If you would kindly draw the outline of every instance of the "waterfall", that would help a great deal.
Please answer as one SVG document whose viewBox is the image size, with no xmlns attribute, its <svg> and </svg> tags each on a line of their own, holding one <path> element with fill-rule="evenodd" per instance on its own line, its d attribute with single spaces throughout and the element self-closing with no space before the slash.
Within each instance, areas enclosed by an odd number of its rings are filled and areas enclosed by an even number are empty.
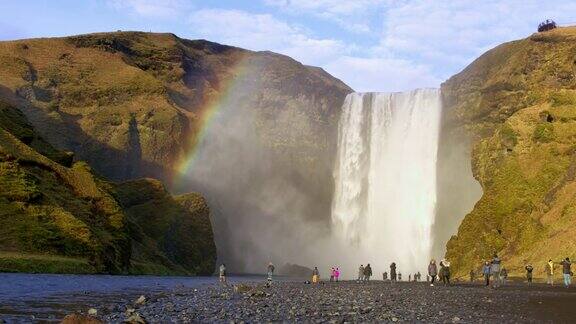
<svg viewBox="0 0 576 324">
<path fill-rule="evenodd" d="M 339 125 L 337 158 L 334 172 L 335 192 L 332 210 L 332 220 L 334 233 L 347 243 L 360 250 L 371 259 L 366 261 L 378 266 L 384 272 L 391 262 L 397 262 L 400 272 L 413 273 L 420 270 L 423 274 L 429 261 L 432 244 L 431 229 L 435 218 L 436 198 L 436 167 L 441 109 L 440 91 L 436 89 L 420 89 L 409 92 L 395 93 L 353 93 L 346 96 Z"/>
</svg>

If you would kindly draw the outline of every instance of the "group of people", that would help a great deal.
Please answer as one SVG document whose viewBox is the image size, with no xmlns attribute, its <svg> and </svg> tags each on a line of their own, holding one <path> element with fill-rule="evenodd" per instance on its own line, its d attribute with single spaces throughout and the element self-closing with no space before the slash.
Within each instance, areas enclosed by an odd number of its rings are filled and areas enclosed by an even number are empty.
<svg viewBox="0 0 576 324">
<path fill-rule="evenodd" d="M 564 284 L 567 289 L 571 284 L 571 278 L 573 274 L 571 270 L 571 262 L 569 257 L 566 257 L 565 259 L 557 263 L 558 265 L 562 266 L 562 273 Z M 554 285 L 554 267 L 555 263 L 550 259 L 545 266 L 546 280 L 548 285 Z M 529 275 L 529 282 L 533 281 L 532 280 L 532 272 L 533 268 L 530 264 L 526 266 L 527 278 Z M 532 269 L 529 271 L 528 266 Z"/>
<path fill-rule="evenodd" d="M 496 288 L 506 283 L 508 275 L 507 269 L 502 266 L 502 262 L 498 255 L 494 254 L 492 259 L 485 262 L 482 267 L 482 273 L 486 286 L 490 286 L 490 281 L 492 278 L 492 287 Z M 450 262 L 443 258 L 438 265 L 433 258 L 428 265 L 428 271 L 427 280 L 432 287 L 437 280 L 441 281 L 445 285 L 450 285 L 451 272 L 450 269 Z M 555 265 L 561 265 L 564 284 L 568 288 L 571 284 L 571 278 L 573 274 L 571 270 L 571 260 L 567 257 L 560 262 L 554 263 L 551 258 L 545 265 L 546 282 L 550 285 L 554 285 L 554 275 Z M 367 282 L 373 274 L 370 264 L 365 265 L 359 265 L 357 282 Z M 401 273 L 397 273 L 397 266 L 393 261 L 390 265 L 390 282 L 402 281 L 402 277 Z M 330 281 L 338 282 L 341 274 L 339 267 L 332 267 L 330 273 Z M 533 280 L 533 274 L 534 268 L 529 262 L 525 267 L 527 281 L 530 285 Z M 222 264 L 219 269 L 219 277 L 221 283 L 226 284 L 227 280 L 226 265 Z M 275 268 L 271 261 L 267 267 L 267 283 L 271 285 Z M 312 283 L 320 283 L 320 272 L 316 266 L 312 272 Z M 420 271 L 413 275 L 409 275 L 408 281 L 421 281 L 421 276 Z M 476 278 L 476 271 L 470 270 L 470 281 L 474 282 Z M 384 281 L 388 281 L 388 273 L 384 271 L 383 276 Z"/>
<path fill-rule="evenodd" d="M 331 268 L 330 277 L 330 282 L 334 282 L 332 281 L 338 282 L 339 280 L 340 275 L 340 271 L 338 267 L 333 267 Z"/>
<path fill-rule="evenodd" d="M 438 266 L 433 258 L 428 265 L 428 277 L 430 282 L 430 286 L 434 286 L 437 278 L 445 285 L 450 285 L 451 272 L 450 271 L 450 262 L 445 259 L 442 259 Z"/>
<path fill-rule="evenodd" d="M 360 266 L 358 270 L 358 275 L 357 282 L 360 282 L 369 281 L 373 273 L 370 265 L 369 262 L 366 266 L 360 265 Z"/>
</svg>

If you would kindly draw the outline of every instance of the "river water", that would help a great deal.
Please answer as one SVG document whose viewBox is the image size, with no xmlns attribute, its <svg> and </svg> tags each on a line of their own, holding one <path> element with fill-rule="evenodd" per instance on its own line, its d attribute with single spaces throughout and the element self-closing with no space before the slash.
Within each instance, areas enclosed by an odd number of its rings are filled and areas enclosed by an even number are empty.
<svg viewBox="0 0 576 324">
<path fill-rule="evenodd" d="M 34 322 L 57 322 L 67 314 L 79 311 L 85 312 L 92 307 L 102 311 L 103 305 L 125 305 L 132 302 L 141 295 L 148 296 L 161 293 L 168 293 L 177 289 L 182 290 L 193 289 L 202 285 L 214 283 L 218 280 L 214 277 L 171 277 L 147 276 L 76 275 L 25 274 L 0 273 L 0 319 L 4 320 L 9 323 Z M 245 280 L 263 279 L 260 277 L 232 277 L 228 280 L 234 282 Z"/>
</svg>

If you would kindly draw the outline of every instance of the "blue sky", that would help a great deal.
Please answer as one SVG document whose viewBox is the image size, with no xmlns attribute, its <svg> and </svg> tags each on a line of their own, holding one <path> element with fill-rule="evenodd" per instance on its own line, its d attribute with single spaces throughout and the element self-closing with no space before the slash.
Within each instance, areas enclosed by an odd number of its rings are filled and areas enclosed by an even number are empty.
<svg viewBox="0 0 576 324">
<path fill-rule="evenodd" d="M 500 1 L 446 0 L 250 0 L 241 1 L 219 0 L 0 0 L 0 40 L 69 35 L 100 31 L 137 30 L 174 33 L 181 37 L 193 39 L 201 38 L 254 50 L 270 50 L 288 55 L 303 63 L 322 67 L 358 91 L 401 91 L 421 87 L 436 87 L 447 78 L 461 70 L 477 56 L 500 43 L 528 36 L 535 31 L 538 22 L 550 17 L 561 24 L 576 24 L 576 1 L 559 0 L 555 1 L 517 0 Z"/>
</svg>

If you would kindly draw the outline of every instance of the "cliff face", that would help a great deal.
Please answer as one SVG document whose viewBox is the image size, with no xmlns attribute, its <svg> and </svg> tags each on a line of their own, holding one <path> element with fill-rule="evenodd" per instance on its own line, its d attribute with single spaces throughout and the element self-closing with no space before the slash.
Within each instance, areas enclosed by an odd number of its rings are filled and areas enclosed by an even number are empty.
<svg viewBox="0 0 576 324">
<path fill-rule="evenodd" d="M 268 52 L 254 52 L 200 40 L 192 41 L 179 38 L 174 35 L 136 32 L 116 32 L 57 38 L 0 42 L 0 98 L 23 112 L 42 137 L 58 149 L 73 152 L 76 160 L 86 160 L 96 173 L 118 182 L 150 176 L 162 180 L 172 192 L 201 191 L 214 208 L 212 213 L 216 237 L 224 252 L 253 245 L 257 235 L 246 233 L 237 238 L 232 237 L 235 226 L 244 221 L 239 215 L 251 215 L 255 224 L 282 210 L 285 221 L 296 218 L 325 222 L 329 220 L 332 189 L 332 169 L 340 107 L 345 96 L 351 89 L 319 68 L 305 66 L 288 57 Z M 206 158 L 202 163 L 190 163 L 196 155 Z M 283 196 L 282 205 L 275 197 Z"/>
<path fill-rule="evenodd" d="M 457 234 L 447 243 L 447 257 L 452 260 L 457 274 L 462 275 L 479 266 L 496 251 L 503 259 L 506 267 L 519 275 L 525 263 L 530 262 L 536 266 L 551 258 L 557 260 L 572 255 L 575 247 L 573 238 L 576 221 L 576 154 L 576 28 L 560 28 L 553 31 L 535 34 L 526 39 L 503 44 L 485 53 L 460 73 L 452 77 L 442 85 L 445 104 L 443 139 L 444 152 L 447 157 L 452 149 L 445 143 L 459 143 L 461 150 L 471 152 L 471 168 L 475 179 L 481 184 L 483 195 L 459 226 Z"/>
<path fill-rule="evenodd" d="M 126 201 L 128 196 L 136 200 L 141 199 L 152 180 L 118 185 L 107 181 L 93 174 L 90 167 L 84 162 L 72 163 L 72 154 L 59 151 L 46 142 L 34 129 L 19 110 L 1 101 L 0 103 L 0 271 L 48 272 L 55 273 L 146 273 L 209 274 L 213 271 L 216 255 L 207 209 L 201 197 L 194 195 L 173 198 L 160 187 L 155 190 L 157 198 L 149 205 L 139 206 L 138 216 L 134 215 L 134 201 Z M 178 240 L 167 247 L 163 240 L 174 228 L 176 232 L 184 230 L 194 237 L 175 236 Z M 169 227 L 157 227 L 153 236 L 141 224 L 149 225 L 154 222 L 169 224 Z M 144 255 L 140 246 L 143 241 L 147 244 Z M 156 208 L 155 201 L 160 201 L 163 209 Z"/>
</svg>

